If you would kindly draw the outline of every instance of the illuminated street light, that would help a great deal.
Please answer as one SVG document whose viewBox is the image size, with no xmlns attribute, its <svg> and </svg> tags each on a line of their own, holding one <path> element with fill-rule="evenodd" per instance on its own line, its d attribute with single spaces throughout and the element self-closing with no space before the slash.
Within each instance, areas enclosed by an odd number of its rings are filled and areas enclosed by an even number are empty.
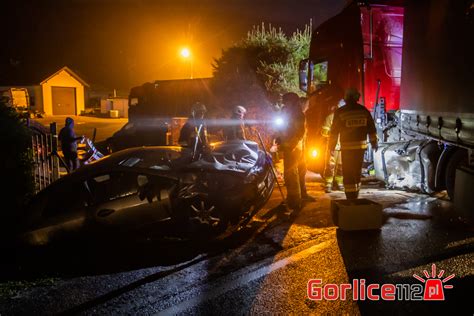
<svg viewBox="0 0 474 316">
<path fill-rule="evenodd" d="M 188 48 L 185 48 L 181 49 L 180 53 L 183 58 L 190 58 L 191 56 L 191 52 Z"/>
</svg>

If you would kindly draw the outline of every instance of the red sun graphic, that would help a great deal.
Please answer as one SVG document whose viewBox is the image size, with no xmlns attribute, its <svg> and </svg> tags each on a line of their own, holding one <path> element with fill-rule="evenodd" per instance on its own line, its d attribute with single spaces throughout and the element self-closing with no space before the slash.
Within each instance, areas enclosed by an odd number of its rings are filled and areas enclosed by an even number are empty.
<svg viewBox="0 0 474 316">
<path fill-rule="evenodd" d="M 425 284 L 424 293 L 423 299 L 428 301 L 445 300 L 444 291 L 443 289 L 452 289 L 454 285 L 446 285 L 445 283 L 455 277 L 455 274 L 452 274 L 445 278 L 441 279 L 446 271 L 442 270 L 436 276 L 436 264 L 432 264 L 431 277 L 427 270 L 423 270 L 423 275 L 427 278 L 426 280 L 422 277 L 416 274 L 412 274 L 414 278 Z"/>
</svg>

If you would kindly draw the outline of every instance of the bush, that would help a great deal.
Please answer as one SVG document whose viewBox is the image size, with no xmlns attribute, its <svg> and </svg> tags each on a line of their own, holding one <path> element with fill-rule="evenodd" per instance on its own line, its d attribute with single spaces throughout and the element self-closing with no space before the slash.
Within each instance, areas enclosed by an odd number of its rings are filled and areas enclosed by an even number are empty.
<svg viewBox="0 0 474 316">
<path fill-rule="evenodd" d="M 227 49 L 223 50 L 221 57 L 215 60 L 213 68 L 212 91 L 216 97 L 221 116 L 228 116 L 235 105 L 243 105 L 248 111 L 245 119 L 256 120 L 259 124 L 253 124 L 250 130 L 259 131 L 267 148 L 271 146 L 272 132 L 269 123 L 277 109 L 276 105 L 279 101 L 281 95 L 287 92 L 302 93 L 299 89 L 298 74 L 299 61 L 308 56 L 311 36 L 311 24 L 302 31 L 298 30 L 289 37 L 281 30 L 270 25 L 267 29 L 263 23 L 262 26 L 253 28 L 244 39 Z M 258 141 L 254 133 L 250 133 L 246 136 L 254 141 Z"/>
<path fill-rule="evenodd" d="M 7 228 L 12 228 L 13 221 L 18 219 L 25 204 L 34 193 L 35 187 L 33 171 L 33 164 L 31 146 L 31 135 L 29 130 L 22 121 L 15 109 L 6 105 L 4 101 L 0 99 L 0 144 L 2 151 L 0 169 L 3 183 L 0 198 L 2 205 L 0 213 L 0 218 L 2 233 Z"/>
<path fill-rule="evenodd" d="M 236 104 L 240 104 L 248 107 L 257 106 L 267 106 L 277 102 L 281 94 L 288 92 L 300 93 L 298 81 L 298 65 L 300 60 L 308 57 L 311 34 L 311 25 L 305 27 L 304 31 L 298 30 L 288 37 L 282 30 L 271 26 L 266 29 L 263 23 L 262 26 L 253 28 L 244 39 L 222 52 L 222 56 L 214 61 L 213 68 L 213 92 L 218 98 L 222 107 L 230 107 Z"/>
</svg>

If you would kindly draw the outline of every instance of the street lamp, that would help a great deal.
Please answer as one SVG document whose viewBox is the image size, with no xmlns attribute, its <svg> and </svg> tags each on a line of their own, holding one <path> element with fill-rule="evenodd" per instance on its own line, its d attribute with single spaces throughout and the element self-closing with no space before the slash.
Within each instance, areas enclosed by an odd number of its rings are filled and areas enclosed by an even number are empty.
<svg viewBox="0 0 474 316">
<path fill-rule="evenodd" d="M 190 50 L 187 48 L 182 48 L 180 52 L 180 53 L 182 57 L 188 59 L 186 58 L 190 58 L 191 54 Z"/>
<path fill-rule="evenodd" d="M 189 48 L 185 47 L 181 49 L 180 53 L 181 57 L 190 62 L 190 78 L 193 79 L 193 60 L 191 52 Z"/>
</svg>

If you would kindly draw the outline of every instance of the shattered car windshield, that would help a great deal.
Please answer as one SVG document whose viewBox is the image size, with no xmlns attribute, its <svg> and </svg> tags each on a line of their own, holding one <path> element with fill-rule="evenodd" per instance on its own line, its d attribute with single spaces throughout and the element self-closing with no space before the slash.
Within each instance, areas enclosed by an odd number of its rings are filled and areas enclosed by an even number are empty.
<svg viewBox="0 0 474 316">
<path fill-rule="evenodd" d="M 258 147 L 257 143 L 250 141 L 237 141 L 233 142 L 223 142 L 215 145 L 211 155 L 205 156 L 201 159 L 189 165 L 190 168 L 196 168 L 208 170 L 224 170 L 241 172 L 245 172 L 254 166 L 258 159 Z"/>
<path fill-rule="evenodd" d="M 125 167 L 143 169 L 166 170 L 170 170 L 183 167 L 189 169 L 216 170 L 224 170 L 241 172 L 245 172 L 254 166 L 258 159 L 258 147 L 257 143 L 250 141 L 237 141 L 235 142 L 224 142 L 216 144 L 211 151 L 201 156 L 198 160 L 192 161 L 192 151 L 188 149 L 178 148 L 166 148 L 149 151 L 141 151 L 135 152 L 119 161 L 118 164 Z"/>
</svg>

